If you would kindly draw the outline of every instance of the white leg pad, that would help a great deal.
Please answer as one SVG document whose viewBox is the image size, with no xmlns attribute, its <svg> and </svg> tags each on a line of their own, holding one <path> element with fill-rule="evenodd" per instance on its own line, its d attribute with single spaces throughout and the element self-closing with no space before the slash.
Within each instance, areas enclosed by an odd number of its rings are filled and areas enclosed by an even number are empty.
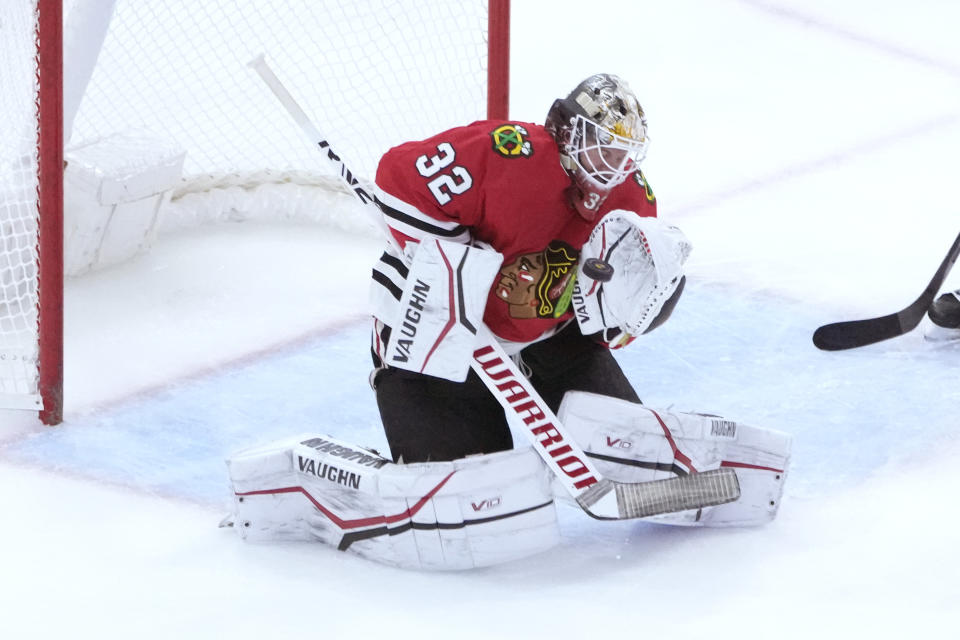
<svg viewBox="0 0 960 640">
<path fill-rule="evenodd" d="M 787 434 L 742 424 L 716 416 L 655 410 L 639 404 L 587 392 L 567 392 L 557 415 L 605 477 L 620 482 L 638 482 L 655 480 L 726 467 L 736 469 L 742 496 L 733 503 L 657 516 L 649 519 L 663 523 L 694 526 L 747 526 L 767 523 L 775 517 L 780 503 L 790 460 L 791 438 Z"/>
<path fill-rule="evenodd" d="M 528 556 L 548 549 L 559 542 L 551 472 L 531 448 L 474 456 L 450 462 L 395 464 L 367 450 L 325 436 L 303 435 L 244 450 L 226 460 L 234 495 L 231 523 L 240 536 L 251 541 L 298 540 L 319 541 L 382 563 L 414 569 L 463 569 L 491 565 Z"/>
</svg>

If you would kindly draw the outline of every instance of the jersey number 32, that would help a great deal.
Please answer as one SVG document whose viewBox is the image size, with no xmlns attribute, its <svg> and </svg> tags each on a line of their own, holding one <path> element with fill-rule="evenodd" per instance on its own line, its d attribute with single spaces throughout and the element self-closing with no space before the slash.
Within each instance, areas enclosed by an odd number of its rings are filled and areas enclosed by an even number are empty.
<svg viewBox="0 0 960 640">
<path fill-rule="evenodd" d="M 422 155 L 416 159 L 416 167 L 421 176 L 432 179 L 426 185 L 441 206 L 450 202 L 453 195 L 461 194 L 472 187 L 472 178 L 467 170 L 461 166 L 449 166 L 455 161 L 455 152 L 451 144 L 444 142 L 437 145 L 437 154 L 432 156 Z M 450 167 L 448 171 L 439 173 L 446 168 Z"/>
</svg>

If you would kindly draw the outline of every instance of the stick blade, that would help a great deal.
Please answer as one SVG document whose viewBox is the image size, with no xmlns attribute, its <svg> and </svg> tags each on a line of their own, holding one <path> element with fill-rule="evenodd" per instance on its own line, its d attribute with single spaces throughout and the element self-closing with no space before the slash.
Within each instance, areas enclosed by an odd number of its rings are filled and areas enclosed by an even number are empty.
<svg viewBox="0 0 960 640">
<path fill-rule="evenodd" d="M 819 349 L 829 351 L 836 351 L 856 348 L 876 343 L 902 335 L 916 326 L 906 328 L 902 323 L 901 314 L 892 314 L 887 316 L 862 320 L 844 321 L 828 324 L 820 327 L 813 333 L 813 343 Z"/>
<path fill-rule="evenodd" d="M 909 332 L 916 328 L 920 323 L 960 254 L 960 235 L 958 235 L 924 292 L 909 306 L 897 313 L 881 317 L 862 320 L 837 322 L 819 327 L 813 335 L 813 341 L 816 347 L 823 350 L 834 351 L 849 349 L 864 346 L 899 336 Z"/>
<path fill-rule="evenodd" d="M 615 484 L 616 495 L 621 519 L 641 518 L 692 509 L 696 509 L 723 504 L 737 500 L 740 496 L 740 488 L 737 476 L 733 469 L 721 468 L 690 475 L 648 482 L 623 484 Z"/>
</svg>

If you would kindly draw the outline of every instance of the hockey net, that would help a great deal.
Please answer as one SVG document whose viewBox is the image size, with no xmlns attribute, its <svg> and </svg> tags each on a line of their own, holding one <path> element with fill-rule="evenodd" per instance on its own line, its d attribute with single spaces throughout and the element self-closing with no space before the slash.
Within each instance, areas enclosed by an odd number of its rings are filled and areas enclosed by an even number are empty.
<svg viewBox="0 0 960 640">
<path fill-rule="evenodd" d="M 43 306 L 38 303 L 40 212 L 42 131 L 40 98 L 42 43 L 38 20 L 51 5 L 62 6 L 63 41 L 64 267 L 69 276 L 130 257 L 165 230 L 223 217 L 337 217 L 325 198 L 341 188 L 336 177 L 325 173 L 316 151 L 246 63 L 261 53 L 359 175 L 372 179 L 379 156 L 394 144 L 485 117 L 506 117 L 508 0 L 363 0 L 204 0 L 7 0 L 0 4 L 0 33 L 7 63 L 0 70 L 0 116 L 5 122 L 0 150 L 0 287 L 0 408 L 39 409 Z"/>
<path fill-rule="evenodd" d="M 38 279 L 38 245 L 39 131 L 37 9 L 30 3 L 4 3 L 0 9 L 0 41 L 5 51 L 4 64 L 0 65 L 0 115 L 4 123 L 0 130 L 0 407 L 40 409 L 40 399 L 37 361 L 39 352 Z"/>
</svg>

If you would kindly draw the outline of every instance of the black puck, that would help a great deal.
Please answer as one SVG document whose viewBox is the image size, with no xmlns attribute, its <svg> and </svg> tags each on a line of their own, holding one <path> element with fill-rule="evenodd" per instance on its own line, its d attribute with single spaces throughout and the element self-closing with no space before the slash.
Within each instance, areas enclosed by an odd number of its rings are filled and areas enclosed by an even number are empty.
<svg viewBox="0 0 960 640">
<path fill-rule="evenodd" d="M 583 273 L 592 279 L 601 282 L 606 282 L 610 281 L 614 274 L 614 268 L 608 263 L 602 260 L 595 258 L 588 258 L 583 263 Z"/>
</svg>

